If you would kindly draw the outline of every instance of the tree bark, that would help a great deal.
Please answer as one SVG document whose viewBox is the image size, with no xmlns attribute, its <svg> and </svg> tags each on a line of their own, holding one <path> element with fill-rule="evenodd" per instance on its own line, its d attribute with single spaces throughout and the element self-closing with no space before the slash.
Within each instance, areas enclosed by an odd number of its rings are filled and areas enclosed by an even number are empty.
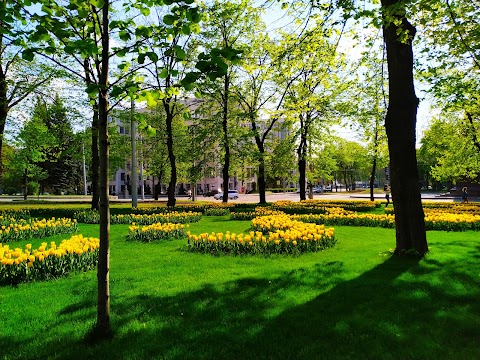
<svg viewBox="0 0 480 360">
<path fill-rule="evenodd" d="M 389 103 L 385 122 L 390 156 L 390 171 L 392 198 L 394 202 L 396 231 L 396 255 L 409 255 L 424 256 L 428 249 L 423 210 L 421 201 L 415 145 L 416 136 L 415 132 L 417 109 L 419 101 L 415 93 L 413 77 L 413 56 L 412 41 L 416 30 L 408 21 L 405 16 L 405 10 L 400 0 L 381 0 L 384 18 L 387 22 L 383 26 L 383 33 L 387 51 L 387 58 L 389 78 Z M 407 41 L 401 42 L 399 37 L 407 31 L 410 37 Z"/>
<path fill-rule="evenodd" d="M 374 187 L 375 175 L 377 166 L 378 150 L 378 144 L 379 138 L 378 140 L 379 135 L 378 126 L 379 122 L 377 119 L 376 121 L 374 139 L 374 156 L 372 164 L 372 169 L 370 179 L 370 200 L 374 202 Z"/>
<path fill-rule="evenodd" d="M 174 114 L 171 102 L 171 98 L 163 99 L 163 104 L 166 114 L 167 145 L 167 150 L 171 168 L 171 175 L 169 184 L 167 192 L 168 196 L 167 205 L 169 207 L 174 207 L 176 203 L 175 192 L 177 178 L 176 161 L 173 146 L 173 129 L 172 131 L 173 116 Z"/>
<path fill-rule="evenodd" d="M 2 64 L 1 57 L 4 53 L 0 53 L 0 196 L 3 192 L 3 138 L 6 121 L 9 109 L 7 95 L 8 85 L 6 79 L 6 75 L 3 68 Z M 0 49 L 3 45 L 3 37 L 0 33 Z"/>
<path fill-rule="evenodd" d="M 91 186 L 92 192 L 92 198 L 91 209 L 99 211 L 99 151 L 98 146 L 99 136 L 98 131 L 99 124 L 98 101 L 94 98 L 94 103 L 92 107 L 93 113 L 92 121 L 91 138 L 92 142 L 91 146 L 92 156 L 92 182 Z M 93 84 L 92 79 L 90 73 L 90 68 L 91 58 L 85 58 L 83 64 L 85 76 L 86 87 Z"/>
<path fill-rule="evenodd" d="M 305 187 L 306 181 L 306 152 L 307 142 L 305 133 L 302 130 L 301 138 L 299 146 L 297 150 L 298 162 L 299 178 L 300 196 L 300 200 L 306 200 L 306 185 Z"/>
<path fill-rule="evenodd" d="M 23 196 L 25 201 L 27 200 L 28 194 L 28 172 L 27 168 L 25 168 L 24 173 L 24 192 Z"/>
<path fill-rule="evenodd" d="M 97 323 L 96 325 L 97 337 L 104 338 L 111 336 L 110 315 L 109 263 L 110 251 L 109 252 L 110 232 L 109 185 L 109 150 L 108 127 L 108 88 L 109 54 L 109 0 L 105 0 L 102 10 L 102 27 L 103 33 L 102 40 L 101 71 L 99 75 L 99 136 L 100 154 L 99 158 L 100 162 L 99 182 L 100 192 L 100 244 L 97 276 L 98 284 Z"/>
<path fill-rule="evenodd" d="M 262 140 L 257 132 L 255 121 L 251 121 L 255 135 L 255 139 L 257 147 L 259 151 L 259 155 L 258 178 L 258 187 L 260 199 L 260 204 L 266 204 L 266 192 L 265 169 L 265 151 L 264 144 Z"/>
<path fill-rule="evenodd" d="M 228 109 L 229 87 L 229 76 L 227 73 L 224 78 L 224 85 L 223 108 L 223 116 L 222 121 L 223 137 L 224 149 L 225 153 L 224 158 L 224 165 L 222 170 L 223 182 L 223 197 L 222 202 L 227 203 L 228 201 L 228 191 L 229 175 L 230 155 L 230 151 L 228 135 Z"/>
<path fill-rule="evenodd" d="M 92 197 L 91 210 L 99 210 L 99 150 L 98 146 L 99 138 L 99 122 L 98 105 L 97 101 L 93 107 L 92 130 L 91 138 L 92 140 L 91 148 L 92 152 L 92 182 L 91 186 L 92 192 Z"/>
<path fill-rule="evenodd" d="M 375 176 L 377 164 L 377 156 L 375 155 L 372 163 L 372 167 L 370 179 L 370 184 L 369 182 L 370 188 L 370 200 L 373 201 L 374 201 L 374 186 Z"/>
</svg>

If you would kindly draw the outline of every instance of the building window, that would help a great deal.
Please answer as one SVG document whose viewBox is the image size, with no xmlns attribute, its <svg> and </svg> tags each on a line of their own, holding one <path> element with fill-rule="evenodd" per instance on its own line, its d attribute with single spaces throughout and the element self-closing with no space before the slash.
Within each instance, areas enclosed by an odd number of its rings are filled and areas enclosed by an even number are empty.
<svg viewBox="0 0 480 360">
<path fill-rule="evenodd" d="M 120 175 L 120 177 L 121 181 L 125 181 L 125 174 L 123 171 Z"/>
<path fill-rule="evenodd" d="M 125 128 L 122 126 L 120 126 L 119 129 L 119 133 L 121 134 L 125 134 Z"/>
</svg>

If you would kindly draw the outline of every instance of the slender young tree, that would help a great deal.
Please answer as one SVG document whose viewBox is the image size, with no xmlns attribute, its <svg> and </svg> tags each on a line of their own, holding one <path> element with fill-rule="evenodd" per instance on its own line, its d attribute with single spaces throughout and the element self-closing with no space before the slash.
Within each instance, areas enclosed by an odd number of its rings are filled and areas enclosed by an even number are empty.
<svg viewBox="0 0 480 360">
<path fill-rule="evenodd" d="M 221 65 L 222 75 L 211 78 L 209 82 L 202 88 L 203 95 L 211 97 L 217 104 L 217 106 L 220 110 L 220 123 L 222 131 L 222 145 L 224 157 L 222 170 L 223 184 L 223 202 L 228 202 L 228 195 L 230 171 L 232 147 L 232 135 L 230 130 L 232 120 L 233 92 L 233 87 L 237 69 L 232 66 L 237 62 L 237 58 L 235 50 L 243 48 L 245 44 L 243 33 L 250 30 L 254 16 L 252 12 L 251 0 L 237 0 L 226 2 L 216 1 L 207 9 L 208 21 L 205 25 L 202 44 L 214 54 L 218 57 L 223 58 L 225 63 Z"/>
</svg>

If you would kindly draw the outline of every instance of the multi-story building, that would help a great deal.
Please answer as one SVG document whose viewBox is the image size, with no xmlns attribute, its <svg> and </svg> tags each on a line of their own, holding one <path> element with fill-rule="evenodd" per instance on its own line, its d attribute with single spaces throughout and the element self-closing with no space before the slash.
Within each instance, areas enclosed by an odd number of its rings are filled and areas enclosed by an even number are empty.
<svg viewBox="0 0 480 360">
<path fill-rule="evenodd" d="M 200 195 L 223 190 L 223 178 L 221 175 L 222 168 L 219 164 L 219 159 L 206 160 L 206 165 L 202 177 L 197 183 L 197 194 Z M 117 170 L 110 181 L 110 194 L 128 198 L 131 194 L 131 157 L 127 157 L 124 167 Z M 157 177 L 150 175 L 146 176 L 142 174 L 149 164 L 143 164 L 140 157 L 137 164 L 138 174 L 138 186 L 137 193 L 141 195 L 143 186 L 143 193 L 148 196 L 154 194 L 154 188 L 157 187 L 159 194 L 165 194 L 169 183 L 159 183 Z M 256 176 L 250 169 L 248 180 L 246 185 L 241 184 L 235 176 L 229 177 L 229 189 L 236 189 L 240 190 L 242 186 L 244 190 L 251 189 L 251 184 L 255 182 Z M 188 99 L 181 102 L 190 109 L 189 110 L 193 118 L 202 116 L 198 110 L 202 103 L 202 100 L 194 99 Z M 126 124 L 119 119 L 111 117 L 109 120 L 110 124 L 114 121 L 120 135 L 131 136 L 130 124 Z M 181 183 L 177 183 L 176 193 L 181 195 L 188 193 L 192 185 L 188 183 Z M 144 108 L 135 110 L 138 112 L 145 112 L 149 110 Z"/>
</svg>

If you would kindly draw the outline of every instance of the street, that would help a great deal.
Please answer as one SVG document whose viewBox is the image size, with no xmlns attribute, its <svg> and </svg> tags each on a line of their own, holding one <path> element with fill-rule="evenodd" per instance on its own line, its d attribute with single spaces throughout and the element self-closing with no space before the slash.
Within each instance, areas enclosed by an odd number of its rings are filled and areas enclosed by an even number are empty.
<svg viewBox="0 0 480 360">
<path fill-rule="evenodd" d="M 363 193 L 352 193 L 351 192 L 334 192 L 330 193 L 314 194 L 312 199 L 321 200 L 369 200 L 369 194 Z M 45 195 L 43 196 L 29 196 L 27 200 L 34 201 L 39 200 L 53 202 L 89 202 L 92 196 L 78 195 L 67 195 L 61 196 Z M 422 195 L 422 201 L 458 202 L 462 201 L 460 197 L 454 197 L 450 195 L 445 196 L 438 193 L 426 193 Z M 275 193 L 266 195 L 267 202 L 273 202 L 283 200 L 299 201 L 299 193 Z M 229 202 L 250 203 L 259 203 L 259 194 L 240 194 L 238 200 L 229 200 Z M 13 196 L 1 195 L 0 202 L 19 202 L 23 201 L 23 196 Z M 205 201 L 220 202 L 220 200 L 216 200 L 212 197 L 197 196 L 197 201 Z M 111 196 L 111 203 L 117 202 L 122 203 L 131 201 L 131 199 L 119 199 L 115 196 Z M 139 195 L 138 202 L 150 202 L 154 200 L 151 196 L 146 196 L 144 201 Z M 385 201 L 385 195 L 381 193 L 375 195 L 375 200 Z M 185 195 L 176 197 L 178 201 L 187 200 L 189 196 Z M 164 195 L 159 198 L 160 201 L 166 201 L 166 196 Z M 471 197 L 470 201 L 475 202 L 480 200 L 480 199 Z"/>
</svg>

